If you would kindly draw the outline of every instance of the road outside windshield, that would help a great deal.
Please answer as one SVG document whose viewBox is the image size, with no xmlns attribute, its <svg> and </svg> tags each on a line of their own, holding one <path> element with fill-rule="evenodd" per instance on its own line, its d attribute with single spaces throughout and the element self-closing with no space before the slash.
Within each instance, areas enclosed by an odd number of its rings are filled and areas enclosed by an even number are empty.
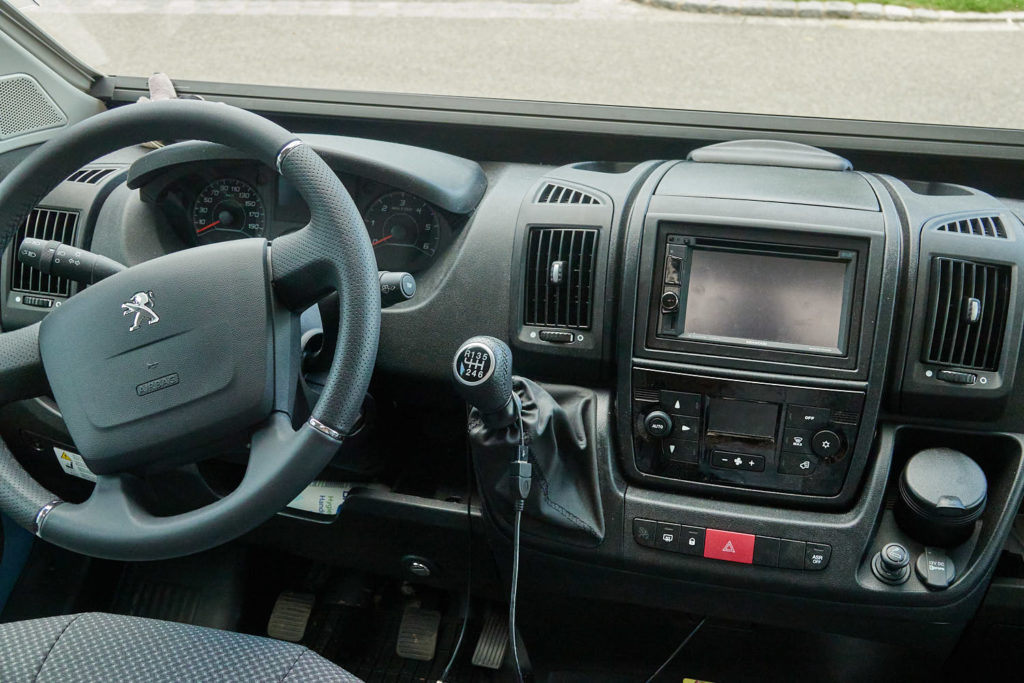
<svg viewBox="0 0 1024 683">
<path fill-rule="evenodd" d="M 36 0 L 14 0 L 17 7 L 88 64 L 110 75 L 143 75 L 164 70 L 174 79 L 669 108 L 1024 128 L 1024 0 L 908 0 L 901 5 L 771 0 L 620 0 L 390 0 Z"/>
</svg>

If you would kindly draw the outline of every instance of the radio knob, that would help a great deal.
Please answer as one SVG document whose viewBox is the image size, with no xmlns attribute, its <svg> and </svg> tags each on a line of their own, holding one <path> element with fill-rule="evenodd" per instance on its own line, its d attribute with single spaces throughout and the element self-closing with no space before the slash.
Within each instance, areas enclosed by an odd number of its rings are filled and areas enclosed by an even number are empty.
<svg viewBox="0 0 1024 683">
<path fill-rule="evenodd" d="M 672 420 L 668 414 L 658 409 L 647 414 L 644 419 L 644 426 L 648 435 L 655 438 L 661 438 L 667 436 L 672 432 L 673 426 Z"/>
<path fill-rule="evenodd" d="M 661 299 L 661 304 L 662 312 L 666 313 L 670 313 L 678 310 L 680 303 L 680 296 L 675 292 L 670 290 L 663 293 Z"/>
</svg>

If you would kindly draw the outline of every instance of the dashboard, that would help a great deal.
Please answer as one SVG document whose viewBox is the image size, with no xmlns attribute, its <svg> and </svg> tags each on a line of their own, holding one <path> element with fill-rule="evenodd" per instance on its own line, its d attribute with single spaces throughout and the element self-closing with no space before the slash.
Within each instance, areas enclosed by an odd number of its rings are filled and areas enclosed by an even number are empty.
<svg viewBox="0 0 1024 683">
<path fill-rule="evenodd" d="M 381 269 L 414 272 L 419 287 L 414 300 L 383 310 L 378 364 L 365 429 L 340 456 L 335 476 L 352 476 L 352 463 L 376 463 L 357 475 L 392 488 L 374 499 L 398 518 L 437 519 L 428 534 L 420 520 L 371 551 L 372 560 L 395 568 L 413 548 L 440 566 L 454 564 L 455 542 L 426 543 L 460 526 L 464 507 L 450 502 L 465 454 L 465 406 L 455 401 L 450 381 L 451 354 L 468 337 L 486 333 L 510 341 L 517 374 L 543 382 L 565 410 L 581 414 L 571 464 L 547 472 L 552 509 L 563 506 L 586 525 L 556 524 L 540 513 L 529 519 L 523 549 L 535 576 L 574 594 L 787 625 L 797 619 L 805 626 L 918 645 L 924 639 L 952 642 L 981 603 L 1024 496 L 1024 392 L 1015 380 L 1024 321 L 1024 203 L 958 184 L 907 180 L 859 169 L 837 154 L 792 143 L 735 142 L 696 148 L 682 159 L 635 162 L 485 163 L 391 143 L 317 134 L 308 138 L 342 179 L 362 214 Z M 77 213 L 76 243 L 128 264 L 176 250 L 247 237 L 275 238 L 302 227 L 309 218 L 304 202 L 273 170 L 217 146 L 181 142 L 153 152 L 127 152 L 96 162 L 111 173 L 89 189 L 66 181 L 40 207 Z M 985 500 L 929 516 L 905 502 L 910 461 L 928 449 L 950 449 L 975 463 L 988 483 Z M 9 253 L 2 264 L 4 328 L 31 323 L 74 293 L 26 279 Z M 311 520 L 291 515 L 269 524 L 256 538 L 319 558 L 345 549 L 331 550 L 335 518 Z M 507 550 L 509 525 L 501 493 L 504 473 L 477 461 L 477 485 L 489 544 Z M 31 438 L 45 447 L 70 446 L 51 407 L 47 417 L 22 416 Z M 895 543 L 926 564 L 896 581 L 877 566 L 883 550 Z M 965 520 L 968 535 L 936 543 L 909 519 Z M 928 562 L 957 567 L 954 575 L 932 576 Z M 238 465 L 216 457 L 206 472 Z"/>
</svg>

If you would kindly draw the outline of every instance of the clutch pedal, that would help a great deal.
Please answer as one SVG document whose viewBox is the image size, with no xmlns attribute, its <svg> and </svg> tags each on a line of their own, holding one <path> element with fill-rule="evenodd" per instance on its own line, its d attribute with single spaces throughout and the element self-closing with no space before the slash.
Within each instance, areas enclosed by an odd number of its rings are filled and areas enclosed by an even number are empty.
<svg viewBox="0 0 1024 683">
<path fill-rule="evenodd" d="M 291 642 L 298 642 L 302 640 L 316 599 L 311 593 L 281 592 L 276 601 L 267 626 L 267 633 L 270 637 L 280 640 Z"/>
</svg>

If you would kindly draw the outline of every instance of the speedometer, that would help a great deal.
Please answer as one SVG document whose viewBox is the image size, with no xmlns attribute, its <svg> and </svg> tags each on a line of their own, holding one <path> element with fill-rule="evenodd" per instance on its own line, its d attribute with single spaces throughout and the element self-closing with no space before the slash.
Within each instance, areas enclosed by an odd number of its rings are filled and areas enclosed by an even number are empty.
<svg viewBox="0 0 1024 683">
<path fill-rule="evenodd" d="M 265 233 L 266 215 L 262 199 L 256 189 L 246 182 L 232 178 L 223 178 L 209 183 L 198 193 L 193 207 L 192 220 L 196 243 L 203 244 L 252 237 L 263 237 Z"/>
<path fill-rule="evenodd" d="M 441 221 L 436 211 L 426 201 L 404 191 L 391 191 L 377 198 L 367 209 L 364 218 L 377 257 L 378 267 L 385 270 L 417 270 L 433 258 L 439 246 L 441 237 Z"/>
</svg>

